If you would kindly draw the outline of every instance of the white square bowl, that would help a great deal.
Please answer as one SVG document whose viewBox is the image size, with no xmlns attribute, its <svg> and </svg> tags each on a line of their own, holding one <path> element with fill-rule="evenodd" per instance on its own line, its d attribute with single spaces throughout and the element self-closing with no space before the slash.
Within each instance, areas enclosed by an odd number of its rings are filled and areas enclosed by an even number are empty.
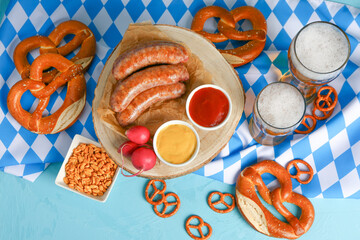
<svg viewBox="0 0 360 240">
<path fill-rule="evenodd" d="M 106 201 L 110 193 L 119 173 L 119 169 L 120 167 L 118 166 L 113 177 L 111 185 L 108 187 L 106 192 L 101 196 L 95 196 L 84 193 L 82 193 L 76 190 L 71 188 L 65 183 L 63 179 L 66 175 L 65 168 L 65 166 L 69 159 L 72 154 L 74 148 L 76 148 L 79 144 L 83 143 L 88 144 L 93 144 L 98 147 L 102 146 L 97 142 L 91 140 L 82 136 L 77 134 L 74 138 L 68 150 L 67 154 L 55 180 L 55 184 L 63 188 L 86 197 L 92 199 L 102 202 Z"/>
</svg>

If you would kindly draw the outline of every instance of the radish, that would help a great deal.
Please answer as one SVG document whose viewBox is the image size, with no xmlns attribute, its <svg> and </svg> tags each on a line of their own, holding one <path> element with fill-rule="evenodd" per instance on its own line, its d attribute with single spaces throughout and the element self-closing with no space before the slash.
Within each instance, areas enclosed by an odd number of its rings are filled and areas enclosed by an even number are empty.
<svg viewBox="0 0 360 240">
<path fill-rule="evenodd" d="M 127 157 L 130 157 L 132 154 L 140 145 L 131 141 L 127 141 L 120 145 L 120 147 L 118 149 L 118 153 L 119 153 Z"/>
<path fill-rule="evenodd" d="M 146 143 L 149 141 L 150 137 L 150 132 L 146 127 L 142 126 L 134 126 L 130 128 L 129 128 L 125 133 L 129 140 L 133 142 L 141 145 Z"/>
<path fill-rule="evenodd" d="M 121 154 L 122 160 L 122 167 L 121 172 L 123 176 L 128 177 L 132 177 L 136 176 L 140 174 L 144 171 L 147 171 L 151 169 L 155 166 L 156 162 L 156 156 L 153 150 L 145 147 L 142 147 L 138 148 L 132 153 L 131 160 L 134 167 L 139 170 L 138 172 L 132 175 L 126 175 L 123 173 L 123 169 L 124 161 L 123 157 Z"/>
</svg>

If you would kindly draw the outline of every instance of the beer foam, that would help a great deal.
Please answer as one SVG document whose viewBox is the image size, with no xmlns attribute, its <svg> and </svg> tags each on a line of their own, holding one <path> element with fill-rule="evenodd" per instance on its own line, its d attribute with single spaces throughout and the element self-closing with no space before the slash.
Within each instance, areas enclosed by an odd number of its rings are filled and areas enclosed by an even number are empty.
<svg viewBox="0 0 360 240">
<path fill-rule="evenodd" d="M 349 48 L 348 40 L 344 34 L 338 28 L 331 24 L 319 22 L 320 23 L 314 23 L 309 25 L 300 32 L 296 39 L 295 48 L 296 53 L 299 60 L 306 68 L 319 73 L 326 73 L 334 71 L 341 67 L 347 59 Z"/>
<path fill-rule="evenodd" d="M 286 128 L 291 127 L 299 122 L 302 118 L 304 114 L 305 108 L 305 104 L 304 99 L 300 92 L 293 86 L 289 84 L 281 82 L 275 82 L 277 83 L 270 84 L 264 88 L 258 98 L 257 102 L 257 106 L 258 112 L 262 119 L 268 124 L 274 127 L 279 128 Z"/>
</svg>

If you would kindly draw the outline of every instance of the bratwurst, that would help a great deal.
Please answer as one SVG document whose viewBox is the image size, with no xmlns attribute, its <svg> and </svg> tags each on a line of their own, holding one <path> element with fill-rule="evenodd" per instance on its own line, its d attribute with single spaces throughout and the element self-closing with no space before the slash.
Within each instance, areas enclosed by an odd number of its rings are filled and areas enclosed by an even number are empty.
<svg viewBox="0 0 360 240">
<path fill-rule="evenodd" d="M 176 43 L 168 41 L 161 41 L 152 41 L 141 44 L 134 48 L 124 52 L 115 60 L 112 71 L 113 75 L 116 80 L 122 80 L 136 71 L 140 69 L 151 65 L 162 64 L 174 64 L 183 63 L 187 61 L 189 57 L 189 54 L 187 50 L 183 45 Z"/>
<path fill-rule="evenodd" d="M 110 100 L 110 105 L 113 111 L 120 112 L 124 110 L 137 95 L 151 88 L 158 86 L 173 84 L 182 81 L 187 81 L 189 78 L 189 74 L 184 64 L 180 63 L 175 65 L 160 65 L 147 68 L 143 70 L 137 72 L 131 75 L 123 81 L 118 81 L 112 94 Z"/>
<path fill-rule="evenodd" d="M 166 100 L 173 99 L 177 98 L 184 94 L 186 89 L 185 85 L 182 83 L 175 83 L 175 84 L 159 86 L 151 88 L 143 92 L 136 96 L 132 102 L 128 105 L 126 109 L 119 113 L 116 113 L 116 118 L 121 126 L 125 126 L 130 124 L 136 120 L 142 113 L 152 105 L 158 102 Z"/>
</svg>

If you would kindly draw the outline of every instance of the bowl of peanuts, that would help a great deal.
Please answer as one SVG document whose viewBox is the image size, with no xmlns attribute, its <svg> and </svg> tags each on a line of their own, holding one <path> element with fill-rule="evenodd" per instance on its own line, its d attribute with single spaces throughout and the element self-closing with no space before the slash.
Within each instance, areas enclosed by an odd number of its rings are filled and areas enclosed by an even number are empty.
<svg viewBox="0 0 360 240">
<path fill-rule="evenodd" d="M 108 155 L 98 142 L 93 141 L 80 135 L 75 135 L 75 136 L 70 146 L 67 154 L 56 178 L 55 183 L 56 185 L 84 196 L 101 202 L 105 202 L 109 195 L 119 172 L 119 168 L 113 160 Z"/>
</svg>

